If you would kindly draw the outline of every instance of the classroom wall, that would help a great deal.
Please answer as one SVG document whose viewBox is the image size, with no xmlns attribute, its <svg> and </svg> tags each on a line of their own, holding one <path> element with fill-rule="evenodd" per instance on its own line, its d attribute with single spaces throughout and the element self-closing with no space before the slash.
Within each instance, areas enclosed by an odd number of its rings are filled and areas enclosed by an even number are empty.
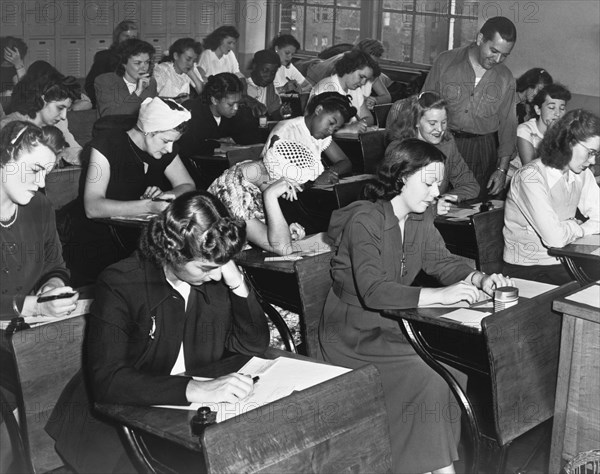
<svg viewBox="0 0 600 474">
<path fill-rule="evenodd" d="M 481 25 L 487 18 L 499 15 L 506 16 L 516 24 L 518 35 L 517 43 L 506 63 L 516 77 L 532 67 L 541 67 L 547 69 L 555 81 L 563 83 L 572 91 L 573 98 L 569 105 L 569 109 L 582 107 L 600 115 L 600 2 L 596 0 L 546 0 L 530 1 L 499 0 L 481 2 L 479 13 Z"/>
</svg>

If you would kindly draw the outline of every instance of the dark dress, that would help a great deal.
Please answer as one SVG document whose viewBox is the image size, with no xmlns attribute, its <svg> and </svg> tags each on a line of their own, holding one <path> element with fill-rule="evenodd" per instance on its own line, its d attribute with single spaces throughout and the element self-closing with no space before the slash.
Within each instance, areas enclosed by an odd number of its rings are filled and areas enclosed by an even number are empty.
<svg viewBox="0 0 600 474">
<path fill-rule="evenodd" d="M 333 284 L 326 301 L 319 331 L 320 344 L 326 361 L 352 368 L 357 368 L 369 363 L 374 364 L 381 373 L 391 436 L 394 473 L 412 473 L 427 472 L 447 466 L 458 458 L 457 448 L 460 434 L 460 410 L 446 382 L 422 361 L 405 339 L 396 321 L 382 317 L 380 312 L 387 309 L 404 309 L 417 307 L 421 288 L 409 286 L 421 269 L 438 278 L 443 285 L 454 284 L 474 270 L 448 252 L 441 237 L 433 225 L 433 214 L 430 210 L 423 214 L 410 214 L 405 224 L 403 243 L 398 221 L 389 201 L 359 201 L 333 213 L 328 234 L 335 240 L 337 249 L 332 261 Z M 466 377 L 462 374 L 452 371 L 459 382 L 466 386 Z M 406 266 L 402 272 L 402 255 Z"/>
<path fill-rule="evenodd" d="M 186 372 L 191 373 L 222 358 L 227 351 L 250 355 L 261 355 L 268 348 L 269 334 L 264 313 L 253 292 L 246 298 L 234 295 L 222 281 L 210 282 L 191 288 L 186 309 L 184 298 L 166 281 L 163 269 L 150 262 L 138 253 L 106 269 L 99 277 L 90 316 L 87 322 L 84 350 L 84 377 L 78 374 L 65 388 L 46 426 L 48 433 L 55 439 L 58 452 L 79 473 L 113 472 L 124 453 L 117 431 L 113 425 L 94 417 L 85 388 L 86 382 L 95 402 L 140 405 L 189 405 L 184 392 L 191 377 L 170 375 L 183 342 Z"/>
<path fill-rule="evenodd" d="M 99 51 L 95 54 L 92 66 L 85 79 L 85 90 L 94 107 L 96 107 L 96 93 L 94 85 L 94 81 L 99 75 L 110 72 L 115 72 L 120 60 L 119 56 L 116 52 L 116 48 L 112 48 L 106 49 L 108 50 Z"/>
<path fill-rule="evenodd" d="M 69 272 L 66 267 L 63 259 L 61 246 L 56 229 L 54 209 L 47 197 L 38 191 L 28 205 L 19 206 L 17 220 L 8 228 L 2 228 L 0 234 L 0 241 L 2 249 L 1 265 L 2 269 L 1 278 L 1 308 L 0 320 L 9 320 L 16 316 L 13 309 L 12 302 L 15 295 L 17 307 L 21 310 L 25 296 L 32 294 L 36 291 L 51 278 L 57 277 L 69 285 Z"/>
<path fill-rule="evenodd" d="M 93 283 L 100 272 L 109 265 L 129 256 L 136 247 L 140 229 L 120 226 L 111 226 L 86 218 L 83 202 L 83 189 L 80 189 L 80 196 L 70 210 L 70 224 L 68 241 L 64 249 L 65 258 L 71 271 L 74 284 L 79 285 Z M 137 147 L 126 132 L 106 132 L 93 139 L 91 146 L 104 155 L 110 164 L 110 178 L 105 198 L 123 201 L 137 201 L 148 186 L 157 186 L 166 191 L 170 185 L 163 174 L 177 155 L 177 144 L 175 144 L 172 153 L 166 154 L 160 159 L 155 159 Z M 93 174 L 87 178 L 87 166 L 82 173 L 86 180 L 94 178 Z M 144 173 L 144 164 L 148 166 Z"/>
</svg>

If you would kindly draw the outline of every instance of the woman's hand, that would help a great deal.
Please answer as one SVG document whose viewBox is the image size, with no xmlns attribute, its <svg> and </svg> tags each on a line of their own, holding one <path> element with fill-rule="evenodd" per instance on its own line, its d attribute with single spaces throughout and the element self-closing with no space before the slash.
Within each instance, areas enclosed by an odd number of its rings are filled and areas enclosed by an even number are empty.
<svg viewBox="0 0 600 474">
<path fill-rule="evenodd" d="M 508 277 L 501 274 L 493 274 L 489 275 L 481 274 L 483 275 L 478 286 L 483 291 L 490 296 L 494 295 L 494 290 L 501 287 L 508 286 L 515 286 L 514 282 Z"/>
<path fill-rule="evenodd" d="M 437 215 L 444 215 L 448 213 L 451 209 L 454 203 L 458 202 L 458 196 L 450 194 L 446 194 L 439 197 L 437 204 Z"/>
<path fill-rule="evenodd" d="M 292 201 L 297 200 L 297 192 L 302 192 L 302 186 L 295 181 L 284 177 L 282 177 L 272 183 L 271 182 L 264 192 L 265 197 L 273 197 L 277 198 L 282 197 L 287 200 Z"/>
<path fill-rule="evenodd" d="M 20 69 L 24 68 L 24 64 L 19 51 L 16 47 L 12 49 L 7 46 L 4 50 L 4 59 L 13 65 L 16 69 Z"/>
<path fill-rule="evenodd" d="M 333 170 L 327 169 L 316 178 L 314 182 L 315 185 L 319 185 L 336 184 L 339 182 L 339 175 Z"/>
<path fill-rule="evenodd" d="M 149 85 L 150 81 L 150 74 L 146 73 L 139 76 L 137 83 L 137 86 L 135 92 L 136 95 L 140 96 L 143 92 Z"/>
<path fill-rule="evenodd" d="M 289 228 L 292 242 L 293 241 L 295 241 L 303 239 L 306 235 L 306 232 L 303 226 L 295 222 L 289 225 Z"/>
<path fill-rule="evenodd" d="M 283 86 L 283 92 L 286 93 L 293 92 L 300 93 L 301 91 L 301 87 L 295 79 L 289 79 L 287 83 Z"/>
<path fill-rule="evenodd" d="M 244 283 L 244 276 L 234 261 L 231 260 L 221 267 L 221 272 L 223 281 L 228 287 L 233 288 L 237 288 Z"/>
<path fill-rule="evenodd" d="M 441 288 L 422 288 L 419 301 L 419 305 L 436 304 L 453 304 L 462 301 L 466 301 L 470 304 L 475 303 L 479 298 L 479 291 L 475 285 L 462 281 L 461 281 L 452 285 Z"/>
<path fill-rule="evenodd" d="M 344 125 L 340 131 L 344 131 L 362 133 L 366 132 L 368 127 L 366 121 L 363 119 Z"/>
<path fill-rule="evenodd" d="M 186 388 L 186 397 L 189 403 L 217 403 L 221 402 L 232 403 L 238 402 L 246 398 L 253 390 L 253 381 L 251 377 L 236 373 L 232 373 L 209 381 L 204 381 L 190 380 Z"/>
<path fill-rule="evenodd" d="M 371 110 L 373 109 L 376 104 L 377 106 L 377 98 L 372 96 L 370 96 L 365 98 L 365 103 L 368 109 Z"/>
<path fill-rule="evenodd" d="M 159 187 L 155 186 L 149 186 L 140 197 L 140 199 L 150 199 L 157 198 L 164 193 L 162 191 Z"/>
<path fill-rule="evenodd" d="M 37 310 L 36 315 L 40 316 L 63 317 L 72 313 L 76 308 L 79 295 L 71 286 L 61 286 L 39 293 L 35 298 L 66 294 L 67 293 L 76 293 L 71 298 L 62 298 L 40 303 L 37 303 Z"/>
</svg>

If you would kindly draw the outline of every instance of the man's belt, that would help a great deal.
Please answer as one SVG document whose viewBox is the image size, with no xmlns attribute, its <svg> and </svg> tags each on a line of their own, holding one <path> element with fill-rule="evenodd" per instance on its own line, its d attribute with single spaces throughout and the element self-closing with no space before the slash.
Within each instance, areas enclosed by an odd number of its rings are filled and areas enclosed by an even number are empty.
<svg viewBox="0 0 600 474">
<path fill-rule="evenodd" d="M 456 130 L 451 130 L 452 135 L 456 138 L 468 139 L 473 138 L 478 138 L 486 136 L 490 134 L 482 134 L 484 135 L 470 133 L 468 132 Z"/>
</svg>

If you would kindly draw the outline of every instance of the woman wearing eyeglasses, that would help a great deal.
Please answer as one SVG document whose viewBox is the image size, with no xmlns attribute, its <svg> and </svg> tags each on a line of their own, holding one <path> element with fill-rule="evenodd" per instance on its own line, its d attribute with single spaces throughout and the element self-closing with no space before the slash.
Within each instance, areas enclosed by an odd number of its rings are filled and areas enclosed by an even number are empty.
<svg viewBox="0 0 600 474">
<path fill-rule="evenodd" d="M 572 279 L 557 259 L 548 255 L 547 247 L 563 247 L 581 237 L 600 233 L 600 190 L 589 167 L 595 164 L 600 146 L 600 117 L 581 109 L 568 112 L 547 131 L 538 149 L 539 158 L 518 170 L 513 178 L 505 205 L 504 248 L 505 273 L 518 277 L 555 284 L 564 284 Z"/>
</svg>

